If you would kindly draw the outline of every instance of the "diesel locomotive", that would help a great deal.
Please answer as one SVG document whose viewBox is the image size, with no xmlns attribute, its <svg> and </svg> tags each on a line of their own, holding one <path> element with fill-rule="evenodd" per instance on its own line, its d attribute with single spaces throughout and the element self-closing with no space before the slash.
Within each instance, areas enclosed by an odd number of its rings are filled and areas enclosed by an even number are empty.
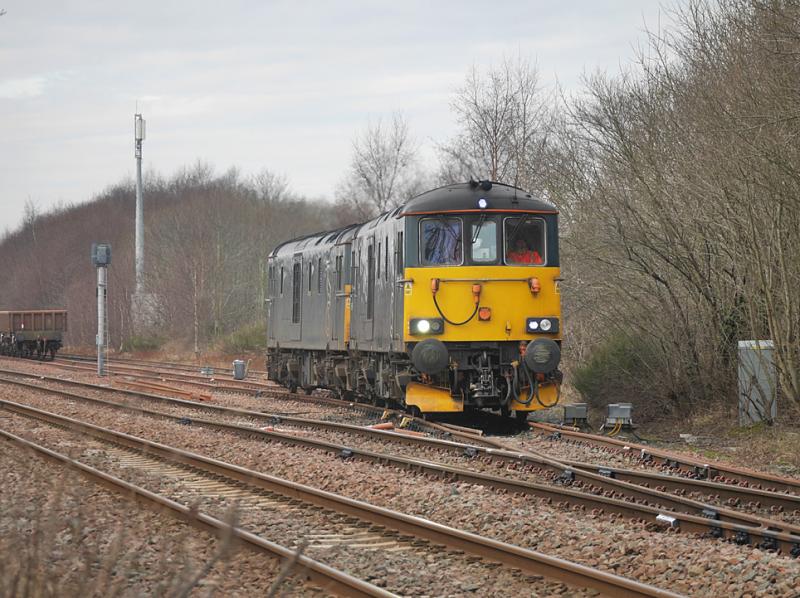
<svg viewBox="0 0 800 598">
<path fill-rule="evenodd" d="M 557 209 L 550 203 L 516 187 L 491 181 L 471 181 L 430 190 L 367 222 L 299 238 L 280 244 L 268 257 L 267 368 L 269 377 L 293 389 L 329 388 L 344 397 L 400 405 L 415 413 L 458 412 L 476 408 L 493 409 L 525 419 L 528 412 L 557 404 L 563 375 L 559 369 L 562 332 Z"/>
</svg>

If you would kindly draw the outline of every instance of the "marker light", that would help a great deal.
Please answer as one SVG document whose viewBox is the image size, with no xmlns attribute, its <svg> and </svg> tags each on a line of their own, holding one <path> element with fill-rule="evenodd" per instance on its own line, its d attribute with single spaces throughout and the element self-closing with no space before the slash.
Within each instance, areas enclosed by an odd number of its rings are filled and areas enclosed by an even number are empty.
<svg viewBox="0 0 800 598">
<path fill-rule="evenodd" d="M 486 209 L 488 206 L 488 201 L 484 198 L 479 198 L 478 201 L 478 207 L 481 209 Z"/>
<path fill-rule="evenodd" d="M 526 319 L 525 327 L 526 333 L 533 333 L 556 334 L 559 332 L 559 319 L 556 317 L 530 317 Z"/>
</svg>

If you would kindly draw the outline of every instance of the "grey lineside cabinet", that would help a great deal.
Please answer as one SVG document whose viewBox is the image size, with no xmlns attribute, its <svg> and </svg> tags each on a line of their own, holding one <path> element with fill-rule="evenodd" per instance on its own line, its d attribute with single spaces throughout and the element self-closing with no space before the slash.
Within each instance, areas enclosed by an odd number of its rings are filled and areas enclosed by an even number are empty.
<svg viewBox="0 0 800 598">
<path fill-rule="evenodd" d="M 773 342 L 769 340 L 747 340 L 738 342 L 739 410 L 739 425 L 748 426 L 762 421 L 773 422 L 777 415 L 777 384 Z"/>
</svg>

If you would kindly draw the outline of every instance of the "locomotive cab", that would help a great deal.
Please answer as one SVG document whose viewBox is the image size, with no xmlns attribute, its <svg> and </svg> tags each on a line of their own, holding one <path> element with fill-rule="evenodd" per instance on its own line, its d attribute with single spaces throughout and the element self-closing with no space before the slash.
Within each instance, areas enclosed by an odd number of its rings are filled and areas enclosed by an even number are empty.
<svg viewBox="0 0 800 598">
<path fill-rule="evenodd" d="M 498 409 L 524 416 L 528 411 L 549 407 L 558 401 L 562 376 L 559 369 L 561 336 L 557 212 L 552 205 L 512 187 L 487 182 L 444 189 L 432 192 L 436 197 L 421 196 L 406 205 L 406 268 L 403 275 L 405 340 L 414 375 L 405 386 L 405 403 L 424 412 L 458 412 L 470 407 Z"/>
</svg>

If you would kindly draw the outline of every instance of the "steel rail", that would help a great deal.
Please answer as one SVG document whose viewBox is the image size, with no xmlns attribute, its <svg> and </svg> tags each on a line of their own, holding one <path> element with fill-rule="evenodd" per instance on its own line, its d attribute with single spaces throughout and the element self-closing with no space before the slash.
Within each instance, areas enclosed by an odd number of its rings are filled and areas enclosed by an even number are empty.
<svg viewBox="0 0 800 598">
<path fill-rule="evenodd" d="M 747 527 L 760 528 L 800 536 L 800 528 L 787 523 L 746 514 L 646 487 L 582 469 L 531 451 L 519 451 L 495 439 L 470 437 L 468 441 L 488 443 L 500 450 L 490 450 L 474 445 L 465 445 L 444 440 L 407 436 L 390 432 L 330 422 L 319 422 L 319 426 L 339 431 L 356 432 L 376 438 L 414 445 L 425 445 L 462 454 L 467 450 L 517 465 L 532 465 L 545 469 L 558 476 L 568 474 L 579 482 L 600 488 L 607 492 L 625 495 L 648 504 L 657 505 L 675 512 L 705 516 L 711 515 L 716 519 Z M 268 430 L 262 430 L 196 418 L 190 420 L 196 425 L 214 428 L 222 427 L 240 434 L 268 436 L 286 442 L 324 450 L 356 452 L 360 455 L 384 455 L 318 440 L 300 438 L 296 436 Z M 75 399 L 88 401 L 179 422 L 186 419 L 160 412 L 39 386 L 34 384 L 0 378 L 0 382 L 10 383 Z M 156 396 L 152 398 L 201 410 L 211 407 L 215 410 L 250 417 L 275 417 L 257 412 L 212 406 L 172 398 L 162 398 Z M 315 420 L 302 420 L 300 425 L 316 425 Z M 405 467 L 416 468 L 413 464 L 404 463 Z M 107 391 L 108 387 L 91 385 Z M 285 418 L 297 422 L 301 418 Z"/>
<path fill-rule="evenodd" d="M 792 494 L 773 492 L 758 489 L 696 479 L 673 476 L 662 474 L 566 460 L 562 460 L 566 465 L 637 484 L 668 489 L 675 491 L 692 491 L 737 501 L 745 501 L 758 503 L 762 506 L 800 512 L 800 497 Z"/>
<path fill-rule="evenodd" d="M 170 378 L 157 374 L 148 374 L 138 373 L 134 375 L 141 378 L 174 382 L 218 390 L 227 390 L 255 392 L 257 396 L 269 393 L 272 398 L 284 398 L 288 400 L 303 401 L 326 405 L 348 407 L 376 414 L 382 414 L 388 412 L 398 417 L 406 418 L 412 424 L 421 429 L 427 429 L 437 431 L 450 436 L 457 437 L 474 442 L 481 442 L 473 438 L 477 435 L 470 432 L 466 429 L 428 421 L 395 409 L 380 407 L 364 403 L 323 397 L 315 397 L 293 393 L 282 387 L 258 382 L 256 388 L 242 387 L 226 380 L 215 380 L 219 384 L 196 380 L 185 380 L 177 378 Z M 0 373 L 12 373 L 20 375 L 26 375 L 10 370 L 0 369 Z M 43 379 L 59 380 L 47 376 L 42 376 Z M 129 375 L 111 372 L 114 376 Z M 85 385 L 88 383 L 69 381 L 78 384 Z M 92 369 L 80 367 L 80 371 Z M 60 366 L 72 369 L 72 366 Z"/>
<path fill-rule="evenodd" d="M 624 495 L 636 500 L 676 512 L 704 516 L 711 515 L 714 519 L 749 528 L 761 528 L 800 536 L 800 527 L 783 522 L 758 517 L 645 487 L 575 468 L 540 454 L 510 448 L 500 441 L 488 438 L 480 440 L 494 446 L 499 450 L 491 450 L 473 445 L 465 445 L 444 440 L 405 436 L 386 431 L 354 427 L 373 437 L 417 445 L 424 444 L 462 454 L 469 450 L 493 459 L 501 460 L 517 465 L 531 465 L 545 469 L 558 476 L 567 474 L 580 483 L 599 488 L 608 493 Z M 263 430 L 197 418 L 191 418 L 190 422 L 195 425 L 219 429 L 223 428 L 241 435 L 269 437 L 284 443 L 337 452 L 346 451 L 374 461 L 386 460 L 390 455 L 383 453 L 375 453 L 319 440 L 304 438 L 275 431 Z M 87 401 L 163 419 L 186 423 L 184 418 L 139 407 L 121 404 L 18 381 L 10 381 L 0 378 L 0 382 L 5 382 L 74 399 Z M 404 468 L 418 469 L 420 461 L 397 458 Z M 172 402 L 203 409 L 207 406 L 178 399 L 166 399 Z M 354 429 L 347 424 L 333 424 L 329 422 L 323 424 L 332 429 Z M 237 414 L 254 417 L 264 416 L 260 413 L 235 410 Z M 717 523 L 709 523 L 715 533 L 719 533 Z M 105 390 L 109 387 L 98 387 Z"/>
<path fill-rule="evenodd" d="M 175 362 L 167 362 L 117 356 L 111 356 L 108 363 L 117 363 L 125 365 L 137 365 L 147 367 L 152 367 L 154 366 L 188 372 L 197 372 L 204 365 Z M 60 360 L 72 361 L 86 363 L 92 363 L 96 362 L 96 356 L 88 356 L 63 353 L 59 353 L 58 356 Z M 262 374 L 266 373 L 265 371 L 248 369 L 253 373 Z M 217 370 L 222 369 L 216 366 L 210 366 Z"/>
<path fill-rule="evenodd" d="M 341 596 L 356 597 L 390 597 L 395 595 L 369 583 L 303 555 L 299 555 L 294 551 L 237 527 L 233 527 L 220 520 L 183 505 L 168 498 L 135 485 L 8 432 L 0 428 L 0 435 L 5 440 L 76 471 L 87 479 L 119 494 L 124 498 L 147 506 L 156 511 L 168 514 L 201 530 L 222 535 L 230 533 L 244 544 L 250 550 L 289 560 L 294 559 L 302 573 L 309 576 L 312 582 L 323 589 Z"/>
<path fill-rule="evenodd" d="M 197 372 L 199 368 L 204 367 L 199 364 L 193 364 L 182 362 L 167 362 L 117 356 L 110 357 L 110 363 L 117 363 L 150 367 L 154 366 L 188 372 Z M 71 354 L 59 353 L 58 357 L 68 361 L 89 362 L 96 363 L 96 356 L 86 356 Z M 248 368 L 248 371 L 254 374 L 265 375 L 267 371 Z M 223 369 L 216 366 L 210 366 L 217 370 Z"/>
<path fill-rule="evenodd" d="M 800 531 L 787 524 L 727 510 L 610 479 L 604 476 L 570 469 L 565 465 L 535 456 L 494 449 L 484 449 L 443 440 L 429 439 L 429 444 L 463 453 L 469 450 L 509 462 L 539 466 L 559 474 L 570 470 L 579 482 L 604 489 L 609 496 L 597 496 L 589 492 L 566 491 L 555 486 L 492 476 L 451 466 L 384 453 L 379 453 L 314 439 L 254 428 L 196 418 L 190 419 L 134 406 L 126 405 L 23 383 L 11 382 L 39 390 L 179 423 L 224 430 L 246 437 L 263 438 L 291 445 L 321 450 L 347 458 L 358 458 L 368 461 L 483 486 L 534 495 L 551 500 L 564 500 L 571 504 L 614 512 L 637 519 L 642 518 L 682 527 L 688 531 L 709 534 L 715 537 L 737 539 L 741 543 L 750 543 L 751 538 L 764 548 L 773 547 L 796 556 L 800 553 Z M 621 484 L 634 488 L 625 495 L 633 494 L 645 504 L 620 500 L 613 502 Z M 693 514 L 686 509 L 685 504 L 698 505 L 703 508 Z M 673 510 L 664 509 L 664 503 L 673 505 Z M 386 435 L 392 433 L 373 430 Z"/>
<path fill-rule="evenodd" d="M 230 379 L 216 377 L 212 378 L 200 375 L 173 372 L 145 371 L 126 366 L 112 365 L 108 365 L 107 372 L 113 376 L 134 376 L 139 378 L 159 380 L 169 380 L 189 384 L 209 386 L 211 380 L 222 383 L 224 387 L 214 384 L 210 386 L 214 388 L 249 392 L 256 391 L 271 391 L 288 393 L 288 390 L 276 385 L 258 381 L 252 381 L 240 382 Z M 55 364 L 47 363 L 65 369 L 83 372 L 90 372 L 94 369 L 90 366 L 59 363 Z"/>
<path fill-rule="evenodd" d="M 231 380 L 216 378 L 213 383 L 206 381 L 208 379 L 196 380 L 201 376 L 193 375 L 186 375 L 190 380 L 179 378 L 168 378 L 168 374 L 154 373 L 136 373 L 135 376 L 147 379 L 175 382 L 220 390 L 255 391 L 257 396 L 267 393 L 275 393 L 272 398 L 284 398 L 288 400 L 305 401 L 321 404 L 355 408 L 365 411 L 370 411 L 377 414 L 387 411 L 407 419 L 421 428 L 428 428 L 465 438 L 470 438 L 476 434 L 464 429 L 454 429 L 446 424 L 439 424 L 415 417 L 405 412 L 394 409 L 376 406 L 361 402 L 305 395 L 290 392 L 283 387 L 258 381 L 248 381 L 244 387 Z M 78 367 L 82 371 L 93 371 L 89 367 Z M 115 376 L 130 375 L 112 372 Z M 70 368 L 74 366 L 65 366 Z"/>
<path fill-rule="evenodd" d="M 800 498 L 794 495 L 687 478 L 559 459 L 565 465 L 636 484 L 678 491 L 697 492 L 737 501 L 756 502 L 764 506 L 792 510 L 800 510 Z M 49 377 L 43 377 L 50 381 L 124 393 L 129 392 L 149 400 L 165 402 L 193 409 L 210 411 L 228 415 L 258 418 L 275 422 L 284 422 L 298 426 L 304 426 L 360 435 L 372 438 L 416 446 L 427 446 L 443 450 L 463 452 L 465 445 L 426 437 L 409 436 L 350 424 L 305 418 L 213 405 L 125 389 L 119 389 L 77 381 L 67 381 Z M 503 444 L 505 452 L 487 453 L 492 458 L 513 463 L 526 463 L 510 448 Z M 485 440 L 444 425 L 445 434 L 458 437 L 469 443 L 480 443 Z M 490 438 L 487 443 L 497 446 Z M 29 387 L 40 389 L 36 384 Z M 536 456 L 545 456 L 537 451 Z M 71 395 L 74 399 L 80 395 Z"/>
<path fill-rule="evenodd" d="M 532 574 L 539 575 L 574 586 L 594 589 L 611 596 L 641 597 L 646 596 L 678 596 L 672 592 L 610 573 L 423 519 L 258 472 L 186 451 L 17 403 L 0 399 L 0 405 L 4 409 L 124 446 L 151 456 L 203 470 L 316 506 L 366 521 L 458 550 Z"/>
<path fill-rule="evenodd" d="M 498 449 L 516 453 L 519 459 L 535 463 L 539 466 L 560 474 L 570 479 L 601 488 L 610 492 L 664 507 L 678 513 L 684 513 L 710 517 L 716 521 L 725 521 L 742 526 L 791 534 L 793 544 L 800 541 L 800 526 L 739 512 L 726 508 L 708 504 L 685 497 L 679 496 L 577 468 L 570 467 L 564 463 L 534 452 L 509 447 L 500 441 L 493 441 Z"/>
<path fill-rule="evenodd" d="M 773 475 L 740 468 L 716 462 L 704 461 L 645 445 L 620 440 L 603 436 L 563 429 L 540 423 L 529 423 L 532 428 L 586 442 L 598 446 L 611 447 L 625 452 L 629 451 L 633 454 L 638 451 L 641 459 L 651 459 L 656 463 L 678 468 L 711 479 L 720 476 L 746 483 L 752 485 L 763 486 L 778 491 L 800 495 L 800 480 Z"/>
<path fill-rule="evenodd" d="M 25 373 L 14 370 L 0 369 L 0 374 L 8 374 L 52 382 L 66 385 L 117 393 L 165 402 L 171 402 L 192 408 L 218 411 L 253 417 L 278 418 L 283 421 L 294 422 L 300 425 L 313 425 L 318 427 L 347 428 L 354 432 L 361 429 L 362 433 L 379 432 L 379 431 L 348 424 L 288 416 L 261 411 L 253 411 L 196 402 L 135 390 L 74 380 L 69 380 L 50 376 Z M 410 429 L 427 429 L 449 437 L 460 438 L 471 443 L 482 443 L 481 439 L 471 434 L 457 431 L 432 422 L 428 422 L 396 410 L 380 408 L 364 404 L 317 397 L 313 400 L 336 406 L 349 407 L 382 416 L 386 413 L 394 417 L 408 419 Z M 0 378 L 3 382 L 25 385 L 32 388 L 42 389 L 41 386 Z M 56 389 L 47 389 L 55 393 L 62 392 Z M 298 398 L 292 400 L 303 400 L 308 397 Z"/>
</svg>

